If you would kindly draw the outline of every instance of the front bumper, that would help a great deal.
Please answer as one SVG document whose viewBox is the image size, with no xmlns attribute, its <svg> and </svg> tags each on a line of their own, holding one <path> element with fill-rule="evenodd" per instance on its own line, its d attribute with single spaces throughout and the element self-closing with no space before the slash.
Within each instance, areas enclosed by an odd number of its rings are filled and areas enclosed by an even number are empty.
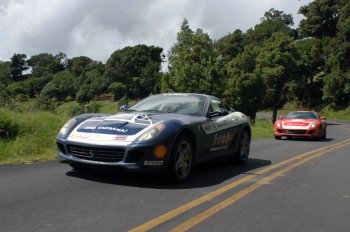
<svg viewBox="0 0 350 232">
<path fill-rule="evenodd" d="M 58 157 L 59 162 L 62 163 L 78 164 L 79 166 L 83 166 L 95 168 L 126 170 L 137 172 L 165 172 L 167 168 L 170 154 L 168 152 L 164 159 L 156 158 L 153 153 L 155 148 L 159 143 L 132 144 L 125 146 L 109 146 L 84 143 L 71 142 L 64 139 L 57 139 Z M 164 144 L 168 149 L 171 144 Z"/>
<path fill-rule="evenodd" d="M 320 128 L 306 129 L 291 129 L 275 128 L 275 136 L 283 137 L 281 136 L 290 137 L 298 137 L 315 138 L 319 138 L 321 133 L 319 129 Z"/>
</svg>

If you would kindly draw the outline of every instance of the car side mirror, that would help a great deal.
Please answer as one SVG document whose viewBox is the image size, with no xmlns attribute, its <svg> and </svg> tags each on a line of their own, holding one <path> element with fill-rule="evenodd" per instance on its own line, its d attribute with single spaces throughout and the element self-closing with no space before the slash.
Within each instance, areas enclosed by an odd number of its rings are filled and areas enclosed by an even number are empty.
<svg viewBox="0 0 350 232">
<path fill-rule="evenodd" d="M 283 120 L 284 117 L 281 115 L 277 118 L 280 120 Z"/>
<path fill-rule="evenodd" d="M 322 117 L 321 115 L 320 119 L 322 120 L 326 120 L 328 118 L 326 117 Z"/>
<path fill-rule="evenodd" d="M 129 105 L 127 104 L 125 104 L 120 107 L 120 111 L 126 111 L 129 107 Z"/>
<path fill-rule="evenodd" d="M 219 116 L 223 116 L 228 115 L 228 111 L 221 108 L 216 109 L 214 112 L 212 112 L 208 113 L 207 117 L 210 118 L 216 117 Z"/>
</svg>

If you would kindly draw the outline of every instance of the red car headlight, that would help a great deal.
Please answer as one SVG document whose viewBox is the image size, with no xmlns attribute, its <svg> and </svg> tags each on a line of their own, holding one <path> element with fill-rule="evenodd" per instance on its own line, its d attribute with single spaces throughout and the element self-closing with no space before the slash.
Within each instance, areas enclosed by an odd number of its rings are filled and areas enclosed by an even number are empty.
<svg viewBox="0 0 350 232">
<path fill-rule="evenodd" d="M 310 124 L 310 128 L 314 128 L 318 127 L 318 123 L 316 122 L 314 122 Z"/>
</svg>

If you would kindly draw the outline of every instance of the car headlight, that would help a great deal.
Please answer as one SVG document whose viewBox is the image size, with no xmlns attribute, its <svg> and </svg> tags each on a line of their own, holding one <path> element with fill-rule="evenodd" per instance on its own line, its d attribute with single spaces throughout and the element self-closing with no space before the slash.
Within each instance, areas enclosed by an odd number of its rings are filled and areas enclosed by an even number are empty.
<svg viewBox="0 0 350 232">
<path fill-rule="evenodd" d="M 141 135 L 138 139 L 138 141 L 147 141 L 152 139 L 156 137 L 164 130 L 165 126 L 163 123 L 159 123 L 154 125 L 153 126 Z"/>
<path fill-rule="evenodd" d="M 276 126 L 280 128 L 282 125 L 282 123 L 281 122 L 277 122 L 276 125 Z"/>
<path fill-rule="evenodd" d="M 316 122 L 312 122 L 314 123 L 311 123 L 310 127 L 313 128 L 315 128 L 318 124 Z"/>
<path fill-rule="evenodd" d="M 60 136 L 66 136 L 68 132 L 71 128 L 77 121 L 75 118 L 73 118 L 71 119 L 64 124 L 64 125 L 61 129 L 59 133 Z"/>
</svg>

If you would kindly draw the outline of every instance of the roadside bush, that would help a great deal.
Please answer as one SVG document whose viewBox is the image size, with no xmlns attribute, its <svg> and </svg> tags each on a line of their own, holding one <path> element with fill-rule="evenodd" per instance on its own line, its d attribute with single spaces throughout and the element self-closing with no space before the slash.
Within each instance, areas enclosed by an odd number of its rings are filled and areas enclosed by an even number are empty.
<svg viewBox="0 0 350 232">
<path fill-rule="evenodd" d="M 0 110 L 0 121 L 3 122 L 8 121 L 5 123 L 0 123 L 3 126 L 7 128 L 12 139 L 0 139 L 0 164 L 13 163 L 18 163 L 51 160 L 55 158 L 57 150 L 55 140 L 55 138 L 59 130 L 66 120 L 61 116 L 59 116 L 51 112 L 44 111 L 30 112 L 16 112 L 2 108 Z"/>
<path fill-rule="evenodd" d="M 95 102 L 90 102 L 90 103 L 86 105 L 82 104 L 78 104 L 77 102 L 67 102 L 59 106 L 55 109 L 55 112 L 59 115 L 69 118 L 82 114 L 87 113 L 96 113 L 101 112 L 100 109 L 101 105 L 99 103 Z"/>
<path fill-rule="evenodd" d="M 73 106 L 72 109 L 71 107 L 68 113 L 68 116 L 73 117 L 84 113 L 84 108 L 80 105 L 75 105 L 77 106 Z"/>
<path fill-rule="evenodd" d="M 1 114 L 0 121 L 0 138 L 12 138 L 16 137 L 19 131 L 19 126 L 7 115 L 5 111 L 1 110 L 0 111 L 0 116 Z"/>
<path fill-rule="evenodd" d="M 91 102 L 85 106 L 85 113 L 99 113 L 99 111 L 100 105 L 96 102 Z"/>
<path fill-rule="evenodd" d="M 34 109 L 38 110 L 38 111 L 42 110 L 53 111 L 56 109 L 59 104 L 55 98 L 49 98 L 42 96 L 38 96 L 40 97 L 36 98 L 33 105 Z"/>
</svg>

